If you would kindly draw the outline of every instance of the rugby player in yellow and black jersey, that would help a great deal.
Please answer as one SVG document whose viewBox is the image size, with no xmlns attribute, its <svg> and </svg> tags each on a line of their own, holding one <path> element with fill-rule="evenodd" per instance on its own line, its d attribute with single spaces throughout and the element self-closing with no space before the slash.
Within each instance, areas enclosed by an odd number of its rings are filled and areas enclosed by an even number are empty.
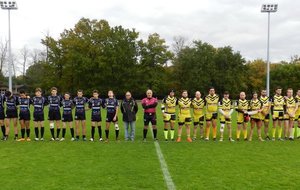
<svg viewBox="0 0 300 190">
<path fill-rule="evenodd" d="M 213 134 L 213 140 L 216 141 L 217 130 L 217 126 L 218 108 L 219 97 L 215 92 L 214 86 L 209 89 L 209 94 L 205 97 L 206 109 L 206 116 L 205 114 L 206 122 L 206 136 L 205 140 L 208 141 L 209 139 L 210 131 L 210 127 L 212 124 Z"/>
<path fill-rule="evenodd" d="M 192 142 L 192 140 L 190 137 L 190 125 L 192 120 L 191 118 L 191 114 L 190 110 L 191 106 L 191 100 L 188 96 L 188 94 L 187 90 L 183 90 L 182 95 L 182 96 L 178 101 L 179 110 L 178 119 L 178 126 L 179 124 L 178 131 L 178 135 L 177 142 L 181 142 L 181 138 L 182 130 L 183 125 L 187 126 L 186 127 L 187 140 L 188 142 Z"/>
<path fill-rule="evenodd" d="M 220 116 L 220 141 L 223 141 L 223 137 L 225 124 L 228 130 L 229 141 L 233 142 L 234 141 L 232 137 L 231 122 L 231 116 L 233 112 L 233 106 L 232 102 L 229 98 L 229 92 L 227 91 L 225 91 L 223 95 L 223 97 L 219 102 L 219 111 L 221 115 Z"/>
<path fill-rule="evenodd" d="M 259 99 L 262 103 L 263 105 L 263 109 L 261 113 L 262 117 L 262 123 L 264 126 L 264 131 L 266 138 L 266 140 L 270 140 L 269 134 L 268 130 L 269 132 L 269 124 L 270 116 L 271 102 L 270 98 L 267 96 L 267 92 L 264 88 L 262 91 L 261 89 L 261 97 L 260 95 Z"/>
<path fill-rule="evenodd" d="M 203 136 L 203 132 L 204 116 L 204 112 L 205 100 L 201 98 L 201 94 L 200 91 L 196 91 L 195 96 L 195 97 L 192 101 L 192 106 L 191 106 L 193 110 L 193 122 L 194 126 L 193 135 L 193 139 L 191 140 L 195 141 L 197 136 L 197 129 L 200 124 L 200 137 L 202 140 Z"/>
<path fill-rule="evenodd" d="M 300 136 L 300 106 L 298 106 L 298 110 L 297 108 L 295 115 L 295 120 L 297 121 L 297 125 L 296 136 L 299 140 Z M 298 102 L 299 104 L 300 100 L 300 89 L 297 90 L 297 96 L 296 94 L 295 98 Z"/>
<path fill-rule="evenodd" d="M 298 108 L 298 101 L 293 96 L 293 89 L 289 88 L 287 90 L 287 96 L 285 96 L 285 109 L 286 107 L 284 118 L 285 122 L 284 123 L 284 133 L 285 139 L 294 140 L 294 128 L 295 114 Z"/>
<path fill-rule="evenodd" d="M 249 141 L 252 141 L 253 131 L 255 126 L 257 127 L 258 135 L 258 140 L 260 141 L 264 141 L 261 136 L 261 131 L 262 121 L 263 117 L 261 113 L 262 112 L 263 104 L 258 98 L 258 94 L 255 92 L 254 92 L 251 100 L 249 106 L 250 110 L 248 113 L 250 116 L 251 114 L 251 125 L 249 137 Z"/>
<path fill-rule="evenodd" d="M 249 102 L 246 98 L 246 96 L 245 92 L 240 92 L 239 98 L 240 99 L 236 101 L 236 111 L 238 112 L 237 119 L 237 128 L 236 132 L 237 140 L 238 142 L 240 138 L 241 129 L 243 128 L 244 141 L 245 140 L 247 140 L 247 127 L 249 120 L 250 119 L 248 114 L 247 113 L 249 109 Z"/>
<path fill-rule="evenodd" d="M 284 97 L 280 94 L 282 94 L 282 88 L 278 87 L 277 87 L 275 91 L 275 95 L 273 97 L 271 101 L 271 110 L 273 121 L 272 136 L 272 140 L 275 141 L 275 137 L 276 131 L 277 125 L 278 127 L 278 140 L 283 140 L 282 137 L 282 122 L 284 118 L 285 102 Z"/>
<path fill-rule="evenodd" d="M 170 90 L 169 93 L 169 95 L 165 97 L 162 101 L 161 108 L 163 114 L 164 126 L 164 136 L 166 141 L 168 141 L 168 129 L 170 126 L 170 134 L 172 142 L 174 139 L 174 129 L 176 118 L 176 106 L 178 102 L 177 98 L 175 96 L 175 92 L 174 90 Z"/>
</svg>

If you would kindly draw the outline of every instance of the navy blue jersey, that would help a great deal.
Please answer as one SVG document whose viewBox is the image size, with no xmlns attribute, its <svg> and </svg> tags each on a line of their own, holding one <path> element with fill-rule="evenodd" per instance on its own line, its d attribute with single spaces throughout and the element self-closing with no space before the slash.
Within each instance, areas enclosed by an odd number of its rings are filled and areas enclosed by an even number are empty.
<svg viewBox="0 0 300 190">
<path fill-rule="evenodd" d="M 32 98 L 32 103 L 34 107 L 34 111 L 35 113 L 39 113 L 43 112 L 44 108 L 44 107 L 47 103 L 46 99 L 43 97 L 38 97 L 36 96 Z"/>
<path fill-rule="evenodd" d="M 5 98 L 4 94 L 0 94 L 0 112 L 4 112 L 4 104 Z"/>
<path fill-rule="evenodd" d="M 14 96 L 9 96 L 11 97 L 5 97 L 6 105 L 6 110 L 9 111 L 16 111 L 17 109 L 18 101 L 18 97 Z"/>
<path fill-rule="evenodd" d="M 62 100 L 60 96 L 48 96 L 48 99 L 47 99 L 49 106 L 49 111 L 59 111 L 60 109 L 61 104 L 61 100 Z"/>
<path fill-rule="evenodd" d="M 72 114 L 72 109 L 74 106 L 74 104 L 72 100 L 71 99 L 67 100 L 63 99 L 61 103 L 63 108 L 63 114 L 68 115 L 68 114 Z"/>
<path fill-rule="evenodd" d="M 27 98 L 20 98 L 19 97 L 18 102 L 20 109 L 20 113 L 30 113 L 30 107 L 31 101 L 30 99 L 26 97 Z"/>
<path fill-rule="evenodd" d="M 85 112 L 85 105 L 88 101 L 89 100 L 85 97 L 75 97 L 73 100 L 73 101 L 75 105 L 75 112 L 77 113 L 81 113 Z"/>
<path fill-rule="evenodd" d="M 105 106 L 107 110 L 107 113 L 115 113 L 116 111 L 116 109 L 119 105 L 118 100 L 114 98 L 106 98 L 105 101 Z"/>
<path fill-rule="evenodd" d="M 104 107 L 103 100 L 99 98 L 97 99 L 96 99 L 92 97 L 92 99 L 91 97 L 88 103 L 90 109 L 92 109 L 92 115 L 98 115 L 101 111 L 101 107 Z"/>
</svg>

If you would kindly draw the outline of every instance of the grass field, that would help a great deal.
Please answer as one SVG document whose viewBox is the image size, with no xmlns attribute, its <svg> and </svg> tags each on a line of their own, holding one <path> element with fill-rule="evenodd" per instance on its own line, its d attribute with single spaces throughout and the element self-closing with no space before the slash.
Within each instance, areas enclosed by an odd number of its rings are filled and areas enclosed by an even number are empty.
<svg viewBox="0 0 300 190">
<path fill-rule="evenodd" d="M 1 162 L 0 169 L 1 182 L 0 189 L 76 189 L 167 189 L 154 144 L 151 140 L 151 135 L 148 135 L 148 142 L 142 142 L 142 130 L 143 126 L 142 109 L 140 108 L 137 124 L 136 142 L 114 141 L 113 125 L 111 128 L 110 143 L 92 142 L 71 142 L 69 130 L 67 132 L 67 142 L 52 142 L 48 141 L 40 142 L 14 142 L 11 137 L 7 142 L 0 142 L 0 158 Z M 174 183 L 177 189 L 299 189 L 300 172 L 297 171 L 300 166 L 300 141 L 289 142 L 272 141 L 260 142 L 255 139 L 251 142 L 212 142 L 198 141 L 191 143 L 184 142 L 179 143 L 163 141 L 163 129 L 162 116 L 158 110 L 159 144 Z M 50 131 L 46 122 L 46 139 L 50 139 Z M 124 136 L 124 132 L 122 122 L 120 122 L 122 139 Z M 90 133 L 90 122 L 88 122 L 88 138 Z M 34 137 L 33 129 L 30 136 Z M 236 129 L 236 123 L 232 127 Z M 90 113 L 88 111 L 87 119 Z"/>
</svg>

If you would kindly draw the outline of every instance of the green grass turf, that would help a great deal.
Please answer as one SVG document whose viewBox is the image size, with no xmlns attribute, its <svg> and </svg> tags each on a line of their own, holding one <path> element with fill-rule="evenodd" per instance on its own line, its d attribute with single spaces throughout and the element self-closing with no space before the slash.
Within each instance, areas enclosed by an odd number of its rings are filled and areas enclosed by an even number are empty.
<svg viewBox="0 0 300 190">
<path fill-rule="evenodd" d="M 115 142 L 113 126 L 110 134 L 111 140 L 108 144 L 97 142 L 70 142 L 70 133 L 67 129 L 67 140 L 63 142 L 49 142 L 50 134 L 48 123 L 44 123 L 46 127 L 45 133 L 47 142 L 14 142 L 11 137 L 7 142 L 0 142 L 0 163 L 1 189 L 132 189 L 167 189 L 153 143 L 149 133 L 147 143 L 142 143 L 143 114 L 141 107 L 138 116 L 136 138 L 136 142 Z M 158 107 L 158 122 L 160 145 L 172 177 L 177 189 L 294 189 L 298 189 L 300 184 L 298 180 L 300 176 L 298 169 L 300 165 L 300 141 L 290 142 L 258 142 L 255 137 L 252 142 L 211 142 L 198 141 L 188 144 L 183 137 L 183 143 L 163 142 L 163 127 L 162 116 Z M 120 121 L 122 140 L 124 137 L 124 128 Z M 31 123 L 31 136 L 34 137 L 33 123 Z M 90 135 L 90 122 L 88 122 L 88 138 Z M 86 118 L 90 118 L 89 110 Z M 236 128 L 235 120 L 232 127 Z M 102 110 L 103 118 L 106 114 Z M 225 129 L 225 140 L 227 136 Z M 13 136 L 13 129 L 10 134 Z"/>
</svg>

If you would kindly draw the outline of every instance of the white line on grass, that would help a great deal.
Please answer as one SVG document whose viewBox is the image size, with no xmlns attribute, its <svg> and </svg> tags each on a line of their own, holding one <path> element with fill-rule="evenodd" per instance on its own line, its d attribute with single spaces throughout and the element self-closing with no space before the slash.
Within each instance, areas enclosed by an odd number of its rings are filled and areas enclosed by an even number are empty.
<svg viewBox="0 0 300 190">
<path fill-rule="evenodd" d="M 159 144 L 157 141 L 154 141 L 154 146 L 155 144 L 156 152 L 158 157 L 159 163 L 160 161 L 161 168 L 163 175 L 165 181 L 167 186 L 168 190 L 175 190 L 176 188 L 171 176 L 169 172 L 168 167 L 165 160 Z M 152 125 L 150 125 L 150 128 L 152 132 L 152 138 L 153 136 L 153 132 Z"/>
</svg>

